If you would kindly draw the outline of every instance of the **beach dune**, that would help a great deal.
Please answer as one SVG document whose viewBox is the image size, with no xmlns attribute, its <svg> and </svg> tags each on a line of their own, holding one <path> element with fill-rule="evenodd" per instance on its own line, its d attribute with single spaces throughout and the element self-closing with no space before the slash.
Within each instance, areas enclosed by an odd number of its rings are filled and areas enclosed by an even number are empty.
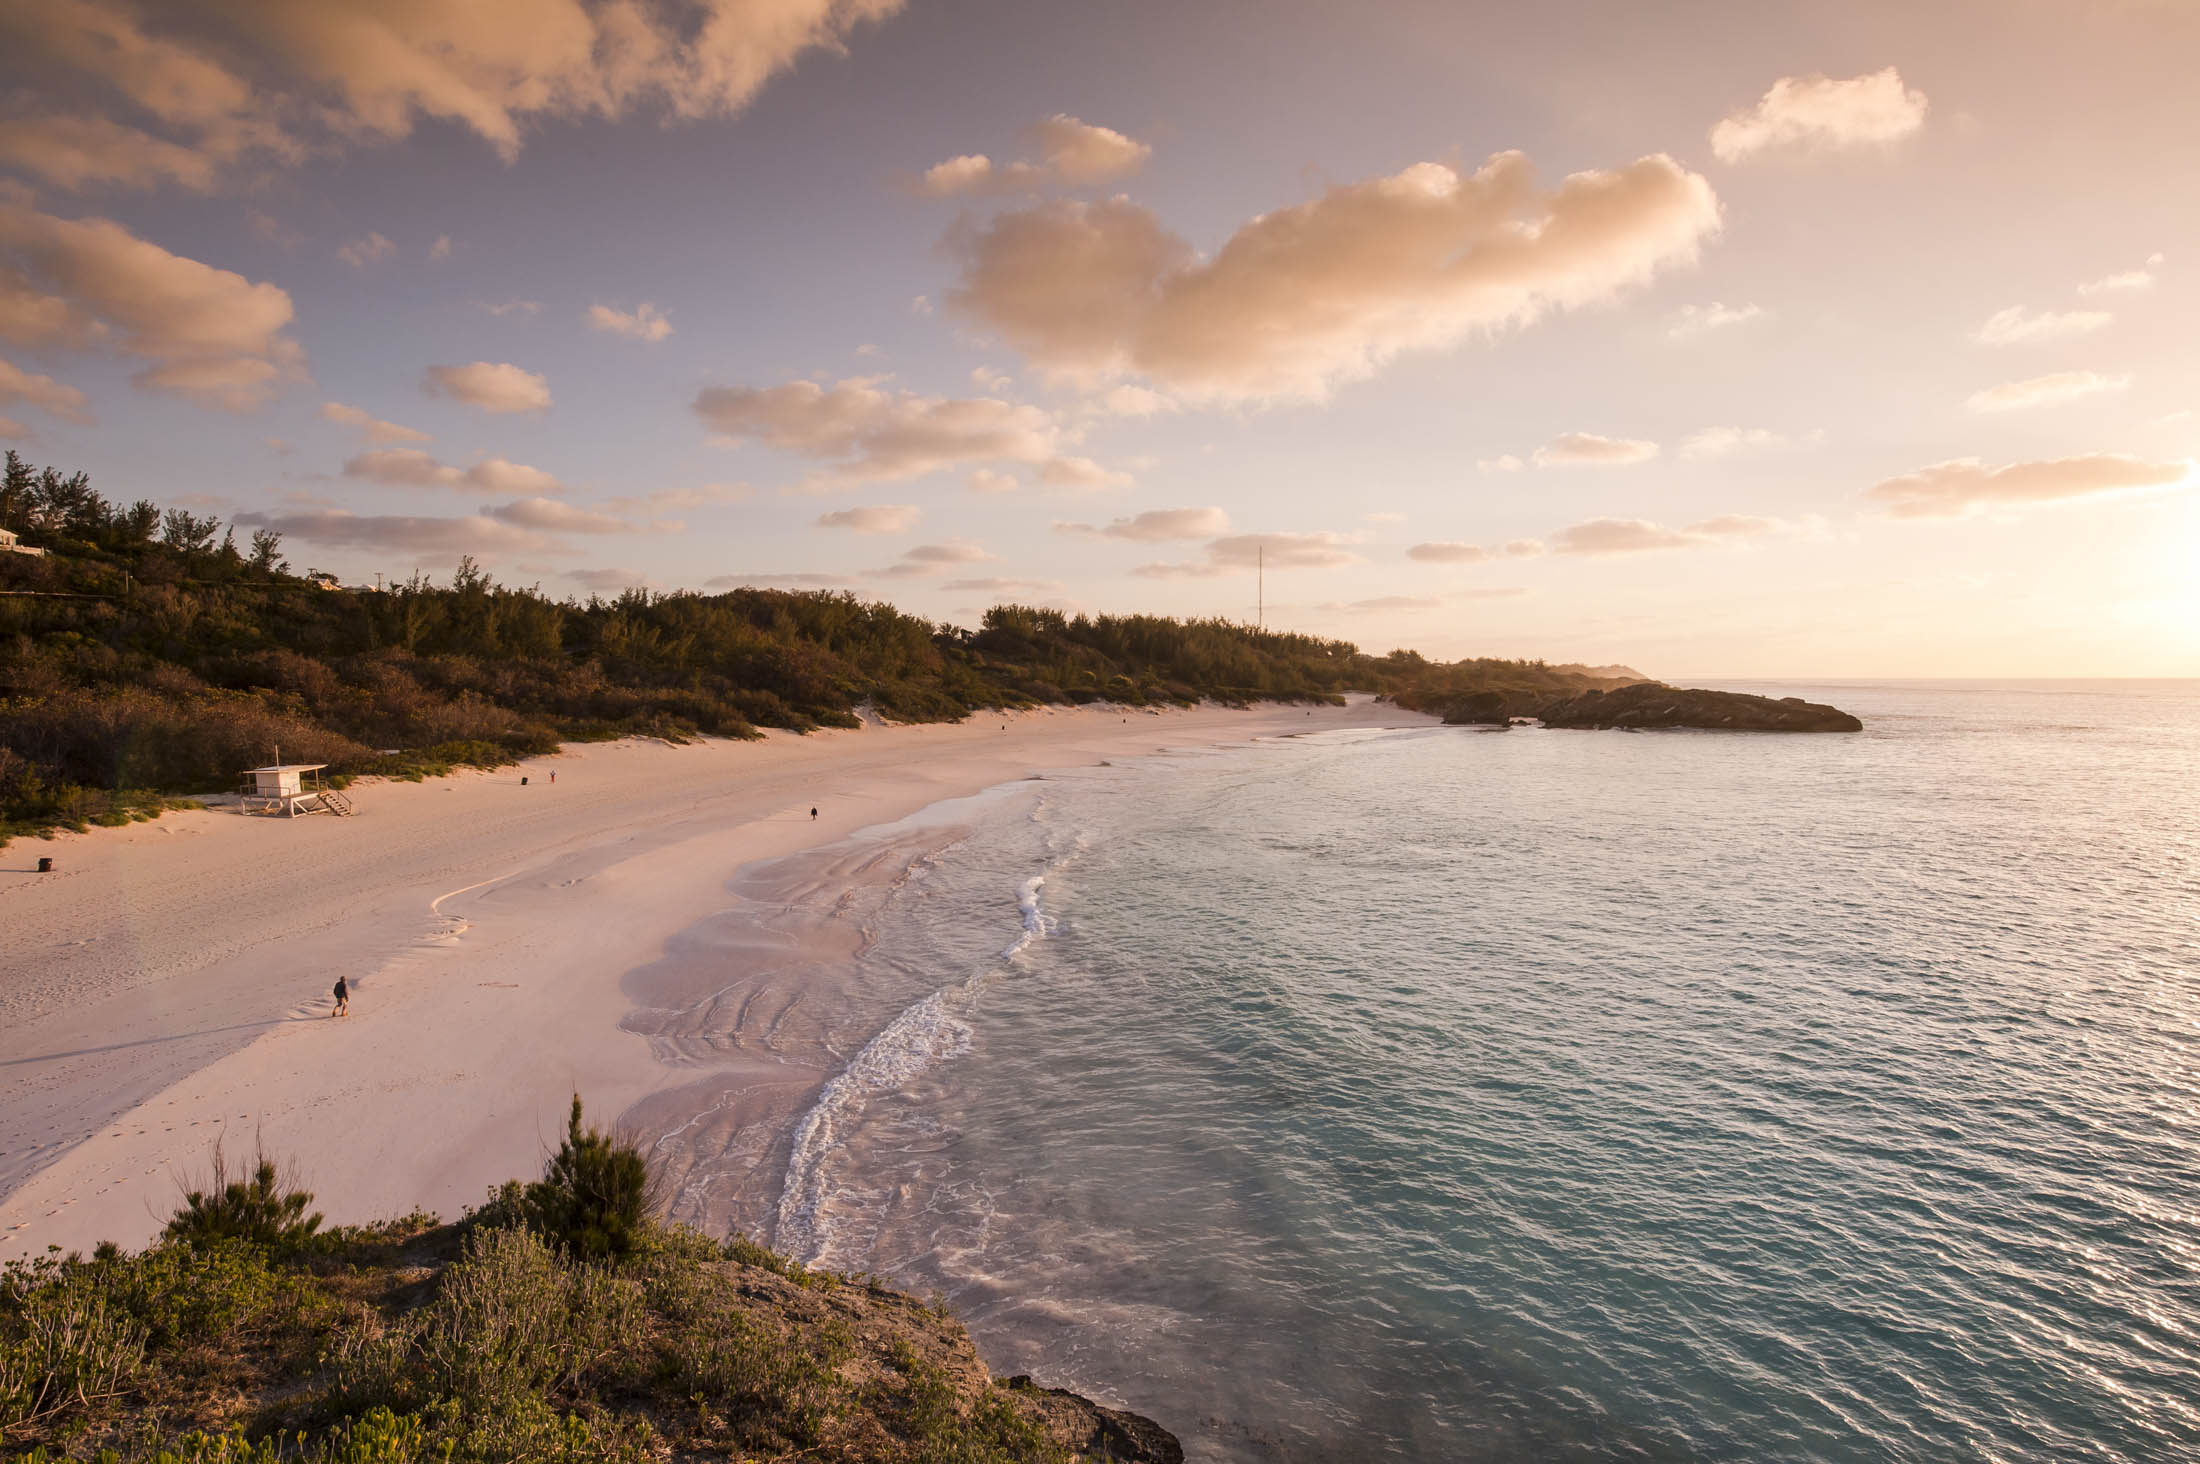
<svg viewBox="0 0 2200 1464">
<path fill-rule="evenodd" d="M 979 716 L 959 726 L 882 727 L 672 746 L 643 740 L 581 746 L 517 767 L 416 783 L 361 784 L 355 819 L 252 820 L 214 809 L 0 852 L 0 1257 L 149 1241 L 219 1140 L 234 1159 L 256 1148 L 293 1163 L 331 1221 L 361 1221 L 422 1207 L 453 1216 L 499 1181 L 537 1171 L 577 1090 L 595 1113 L 663 1134 L 684 1124 L 757 1155 L 759 1193 L 770 1187 L 775 1134 L 832 1072 L 847 1034 L 780 1049 L 688 1041 L 660 1014 L 636 1019 L 627 977 L 662 958 L 669 938 L 733 904 L 736 872 L 1036 771 L 1177 746 L 1426 718 L 1362 703 L 1348 708 L 1051 709 Z M 331 988 L 341 975 L 352 989 L 350 1014 L 332 1017 Z M 37 875 L 33 850 L 56 857 L 56 873 Z"/>
</svg>

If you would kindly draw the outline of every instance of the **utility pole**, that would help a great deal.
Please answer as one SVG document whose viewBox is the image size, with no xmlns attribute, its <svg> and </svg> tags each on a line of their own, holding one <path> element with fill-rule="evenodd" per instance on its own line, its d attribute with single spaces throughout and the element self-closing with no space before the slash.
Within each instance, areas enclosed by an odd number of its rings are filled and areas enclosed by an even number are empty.
<svg viewBox="0 0 2200 1464">
<path fill-rule="evenodd" d="M 1264 629 L 1264 545 L 1257 545 L 1257 591 L 1256 630 Z"/>
</svg>

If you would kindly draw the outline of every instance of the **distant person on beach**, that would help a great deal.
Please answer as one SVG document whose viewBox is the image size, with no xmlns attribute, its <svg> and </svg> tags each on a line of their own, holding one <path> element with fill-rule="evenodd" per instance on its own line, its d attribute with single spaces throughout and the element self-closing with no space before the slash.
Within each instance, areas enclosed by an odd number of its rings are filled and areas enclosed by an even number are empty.
<svg viewBox="0 0 2200 1464">
<path fill-rule="evenodd" d="M 810 816 L 814 821 L 818 816 L 818 809 L 813 806 L 810 811 Z"/>
<path fill-rule="evenodd" d="M 554 786 L 557 776 L 556 772 L 553 768 L 550 773 L 549 778 L 550 783 Z"/>
<path fill-rule="evenodd" d="M 331 1016 L 344 1016 L 348 1010 L 348 984 L 340 975 L 333 989 L 335 1004 Z"/>
</svg>

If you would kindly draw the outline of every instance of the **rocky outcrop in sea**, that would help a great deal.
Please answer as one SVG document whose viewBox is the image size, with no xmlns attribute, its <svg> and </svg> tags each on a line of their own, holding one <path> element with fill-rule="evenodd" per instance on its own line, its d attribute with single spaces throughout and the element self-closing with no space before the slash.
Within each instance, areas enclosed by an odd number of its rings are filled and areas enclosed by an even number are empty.
<svg viewBox="0 0 2200 1464">
<path fill-rule="evenodd" d="M 1652 681 L 1607 691 L 1588 691 L 1546 703 L 1535 713 L 1546 727 L 1577 729 L 1623 728 L 1634 729 L 1675 728 L 1780 732 L 1861 732 L 1861 720 L 1836 708 L 1791 697 L 1776 699 L 1744 693 L 1677 688 Z"/>
</svg>

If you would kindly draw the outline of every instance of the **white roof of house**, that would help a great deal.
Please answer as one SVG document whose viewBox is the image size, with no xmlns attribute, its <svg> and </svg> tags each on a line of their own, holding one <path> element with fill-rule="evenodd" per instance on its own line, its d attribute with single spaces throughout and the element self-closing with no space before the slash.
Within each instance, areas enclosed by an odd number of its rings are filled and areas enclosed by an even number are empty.
<svg viewBox="0 0 2200 1464">
<path fill-rule="evenodd" d="M 327 764 L 278 764 L 244 770 L 248 773 L 277 773 L 287 771 L 306 771 L 324 769 Z"/>
</svg>

